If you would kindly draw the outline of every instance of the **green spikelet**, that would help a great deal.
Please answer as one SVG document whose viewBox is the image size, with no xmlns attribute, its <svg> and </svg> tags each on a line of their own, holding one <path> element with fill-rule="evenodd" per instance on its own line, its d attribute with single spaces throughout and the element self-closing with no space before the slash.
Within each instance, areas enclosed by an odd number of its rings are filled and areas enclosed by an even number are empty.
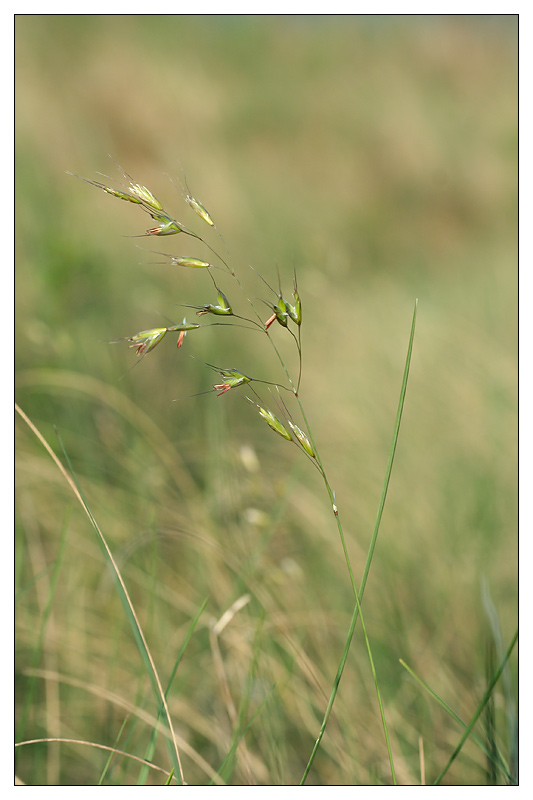
<svg viewBox="0 0 533 800">
<path fill-rule="evenodd" d="M 296 425 L 289 421 L 288 423 L 296 438 L 303 448 L 308 454 L 310 457 L 315 458 L 315 454 L 308 438 L 302 430 Z"/>
<path fill-rule="evenodd" d="M 271 429 L 287 440 L 292 441 L 292 437 L 290 433 L 280 421 L 272 412 L 257 405 L 261 416 L 267 423 Z"/>
</svg>

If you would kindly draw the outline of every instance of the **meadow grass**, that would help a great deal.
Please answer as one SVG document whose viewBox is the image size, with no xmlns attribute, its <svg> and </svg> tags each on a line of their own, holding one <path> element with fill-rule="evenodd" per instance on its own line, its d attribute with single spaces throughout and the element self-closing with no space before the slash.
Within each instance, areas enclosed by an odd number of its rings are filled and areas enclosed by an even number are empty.
<svg viewBox="0 0 533 800">
<path fill-rule="evenodd" d="M 264 324 L 253 301 L 245 296 L 258 321 L 236 314 L 226 296 L 218 287 L 212 271 L 218 266 L 190 256 L 175 257 L 168 255 L 171 266 L 207 270 L 217 292 L 218 304 L 205 303 L 197 308 L 197 316 L 211 315 L 232 320 L 213 324 L 240 327 L 248 331 L 264 333 L 275 351 L 290 387 L 260 378 L 253 378 L 234 368 L 222 368 L 206 364 L 219 374 L 222 382 L 213 385 L 212 390 L 220 397 L 228 392 L 246 386 L 253 398 L 245 394 L 245 399 L 259 410 L 259 416 L 283 439 L 296 445 L 322 475 L 336 521 L 355 599 L 355 608 L 343 652 L 319 733 L 301 780 L 305 782 L 322 741 L 338 690 L 357 620 L 360 620 L 373 677 L 389 756 L 392 781 L 397 783 L 382 700 L 361 604 L 384 507 L 397 442 L 413 345 L 416 312 L 413 321 L 398 413 L 378 515 L 359 591 L 356 586 L 334 491 L 331 487 L 321 459 L 299 395 L 302 372 L 301 328 L 302 322 L 302 305 L 295 272 L 291 300 L 283 296 L 280 279 L 276 304 L 267 302 L 272 312 Z M 116 586 L 141 656 L 167 724 L 172 744 L 173 768 L 169 781 L 176 772 L 180 784 L 185 782 L 179 751 L 166 698 L 170 688 L 163 690 L 153 659 L 122 576 L 105 538 L 76 481 L 67 452 L 62 449 L 73 477 L 69 476 L 46 441 L 18 405 L 17 412 L 41 442 L 64 476 L 88 516 L 99 539 L 116 580 Z M 118 189 L 104 183 L 83 178 L 88 183 L 110 195 L 137 206 L 157 223 L 146 231 L 146 236 L 184 235 L 192 237 L 209 248 L 218 262 L 222 262 L 242 291 L 242 283 L 229 263 L 201 237 L 187 228 L 166 211 L 152 192 L 121 170 L 125 183 Z M 183 347 L 186 334 L 201 327 L 196 323 L 187 323 L 185 316 L 182 323 L 144 330 L 123 339 L 111 340 L 110 344 L 125 341 L 134 349 L 140 363 L 171 332 L 178 332 L 177 348 Z M 293 337 L 298 353 L 298 380 L 294 381 L 269 330 L 276 322 Z M 219 772 L 224 780 L 231 779 L 235 765 L 235 754 L 243 734 L 237 730 L 234 734 L 230 751 Z M 287 404 L 282 398 L 281 389 L 291 392 L 298 404 L 307 432 L 294 423 Z M 186 202 L 209 226 L 216 228 L 213 220 L 203 205 L 191 195 L 184 175 L 187 192 L 184 196 Z M 278 394 L 269 398 L 280 417 L 261 405 L 263 401 L 253 383 L 275 388 Z M 231 721 L 235 726 L 237 715 L 225 677 L 223 683 Z M 216 633 L 212 638 L 212 645 L 219 673 L 225 674 Z M 247 605 L 251 597 L 247 595 L 232 605 L 232 610 Z M 17 742 L 18 747 L 38 743 L 38 741 Z M 247 762 L 249 777 L 254 784 L 253 772 Z M 276 295 L 269 283 L 259 275 L 264 284 Z M 297 336 L 289 326 L 289 322 L 297 327 Z M 171 677 L 175 676 L 177 661 Z M 146 763 L 143 776 L 147 778 Z"/>
<path fill-rule="evenodd" d="M 213 70 L 190 71 L 194 49 L 174 62 L 156 17 L 137 28 L 133 17 L 77 26 L 74 18 L 18 22 L 20 70 L 17 160 L 17 400 L 82 494 L 83 504 L 26 423 L 17 423 L 16 584 L 17 740 L 63 738 L 95 745 L 35 744 L 17 748 L 17 772 L 26 783 L 165 783 L 166 776 L 127 757 L 109 757 L 94 746 L 116 748 L 181 777 L 164 712 L 132 621 L 88 520 L 87 509 L 108 543 L 158 674 L 187 783 L 297 783 L 303 778 L 345 651 L 347 660 L 328 724 L 306 779 L 307 784 L 391 783 L 393 776 L 363 631 L 357 624 L 349 653 L 346 645 L 357 605 L 329 496 L 310 455 L 271 431 L 255 406 L 234 395 L 255 386 L 191 398 L 225 381 L 200 361 L 286 384 L 287 377 L 261 331 L 206 325 L 217 317 L 180 307 L 219 302 L 208 273 L 140 252 L 134 246 L 213 261 L 211 250 L 191 238 L 198 252 L 153 240 L 122 239 L 139 233 L 140 211 L 64 175 L 102 162 L 102 143 L 113 130 L 113 155 L 168 208 L 179 206 L 179 192 L 161 173 L 181 176 L 177 156 L 218 224 L 208 243 L 233 265 L 264 324 L 277 300 L 256 273 L 277 289 L 277 261 L 284 293 L 290 302 L 295 268 L 303 307 L 301 399 L 342 520 L 357 591 L 367 562 L 393 431 L 414 298 L 421 298 L 408 392 L 395 467 L 362 607 L 398 783 L 434 782 L 448 765 L 472 719 L 479 720 L 441 779 L 446 783 L 512 782 L 516 775 L 513 714 L 516 660 L 492 687 L 516 626 L 515 392 L 512 163 L 513 107 L 507 91 L 513 62 L 504 34 L 450 21 L 439 26 L 351 29 L 359 44 L 357 58 L 337 44 L 348 34 L 332 24 L 300 29 L 296 42 L 273 20 L 222 29 L 187 18 L 175 29 L 181 48 L 203 36 Z M 214 128 L 197 126 L 174 151 L 162 129 L 168 97 L 147 88 L 157 66 L 175 71 L 183 120 L 213 110 L 214 88 L 240 90 L 239 102 L 222 106 Z M 178 351 L 169 334 L 131 371 L 135 352 L 106 341 L 182 320 L 199 322 Z M 302 137 L 289 86 L 275 94 L 253 57 L 274 42 L 280 76 L 292 65 L 301 116 L 314 122 Z M 58 120 L 81 133 L 88 113 L 100 132 L 99 147 L 61 152 Z M 85 101 L 66 102 L 72 76 L 63 66 L 73 45 L 90 77 Z M 298 346 L 276 321 L 268 330 L 296 384 L 299 372 Z M 458 166 L 435 193 L 439 142 Z M 405 104 L 399 115 L 378 91 L 384 70 Z M 358 76 L 359 60 L 368 65 L 356 102 L 340 75 Z M 43 42 L 52 34 L 64 41 L 38 74 Z M 213 270 L 216 285 L 233 302 L 231 269 Z M 32 133 L 28 108 L 47 102 L 38 139 Z M 141 115 L 126 82 L 133 68 L 138 76 L 137 93 L 150 103 Z M 264 385 L 260 402 L 283 420 L 283 408 Z M 389 115 L 400 121 L 393 144 L 372 134 L 388 130 Z M 447 109 L 461 136 L 436 124 Z M 143 55 L 143 71 L 130 58 L 132 41 Z M 334 139 L 326 138 L 332 110 L 337 112 Z M 203 222 L 187 207 L 186 228 Z M 500 99 L 498 118 L 490 116 L 494 93 Z M 463 41 L 462 63 L 449 55 Z M 422 146 L 413 160 L 409 135 Z M 487 641 L 495 642 L 494 658 L 487 658 Z M 253 319 L 244 302 L 238 312 Z"/>
</svg>

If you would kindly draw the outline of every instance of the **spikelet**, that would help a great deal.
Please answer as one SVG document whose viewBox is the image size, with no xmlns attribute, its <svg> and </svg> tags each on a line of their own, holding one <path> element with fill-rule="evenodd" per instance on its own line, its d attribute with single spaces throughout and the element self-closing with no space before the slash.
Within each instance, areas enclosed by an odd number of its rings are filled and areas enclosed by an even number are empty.
<svg viewBox="0 0 533 800">
<path fill-rule="evenodd" d="M 217 297 L 218 305 L 208 304 L 205 305 L 197 311 L 197 315 L 203 315 L 207 313 L 211 313 L 215 315 L 227 316 L 233 315 L 233 311 L 227 298 L 219 289 L 218 292 Z"/>
<path fill-rule="evenodd" d="M 137 356 L 144 356 L 156 347 L 163 339 L 167 332 L 167 327 L 163 328 L 155 328 L 142 331 L 135 334 L 130 337 L 126 337 L 121 339 L 112 340 L 111 344 L 122 341 L 126 341 L 130 342 L 130 348 L 135 348 Z"/>
<path fill-rule="evenodd" d="M 137 202 L 141 202 L 150 208 L 156 211 L 163 211 L 163 206 L 147 188 L 130 180 L 129 188 L 131 193 L 137 200 Z"/>
<path fill-rule="evenodd" d="M 280 294 L 279 296 L 277 304 L 272 306 L 273 313 L 265 323 L 265 329 L 267 330 L 274 321 L 277 320 L 279 324 L 284 327 L 288 326 L 289 313 L 286 302 Z"/>
<path fill-rule="evenodd" d="M 216 228 L 215 224 L 211 216 L 203 204 L 193 196 L 188 185 L 184 169 L 179 161 L 183 175 L 185 186 L 180 182 L 185 200 L 195 213 L 199 216 L 209 225 L 214 228 Z"/>
<path fill-rule="evenodd" d="M 292 321 L 300 327 L 302 320 L 302 314 L 301 301 L 298 292 L 297 288 L 296 273 L 294 276 L 294 288 L 292 293 L 294 301 L 294 303 L 292 304 L 285 300 L 287 311 Z"/>
<path fill-rule="evenodd" d="M 178 222 L 165 214 L 156 214 L 152 213 L 151 215 L 154 220 L 160 223 L 159 225 L 147 230 L 145 235 L 151 235 L 162 236 L 178 234 L 186 230 Z"/>
<path fill-rule="evenodd" d="M 176 257 L 172 256 L 171 258 L 173 266 L 174 265 L 190 268 L 207 268 L 211 267 L 211 264 L 202 260 L 190 257 Z"/>
<path fill-rule="evenodd" d="M 207 262 L 196 258 L 190 257 L 175 256 L 161 251 L 145 250 L 144 248 L 140 248 L 141 250 L 155 254 L 161 255 L 168 259 L 171 265 L 179 266 L 189 268 L 210 268 L 214 266 Z M 160 264 L 169 263 L 166 261 L 162 261 L 158 262 L 151 262 L 149 263 Z"/>
<path fill-rule="evenodd" d="M 260 415 L 267 423 L 269 427 L 285 439 L 291 441 L 293 441 L 292 437 L 290 433 L 276 416 L 269 410 L 265 409 L 258 405 L 257 406 Z"/>
<path fill-rule="evenodd" d="M 316 457 L 309 440 L 305 433 L 296 425 L 289 421 L 288 423 L 297 440 L 310 457 L 314 458 Z"/>
<path fill-rule="evenodd" d="M 135 348 L 137 356 L 145 356 L 159 344 L 168 332 L 174 331 L 179 332 L 178 343 L 177 347 L 181 347 L 182 343 L 187 331 L 201 327 L 197 324 L 193 323 L 187 323 L 185 318 L 182 323 L 166 327 L 149 329 L 137 333 L 129 337 L 113 340 L 111 343 L 126 341 L 130 342 L 130 348 Z"/>
<path fill-rule="evenodd" d="M 221 377 L 225 379 L 223 383 L 215 384 L 213 388 L 218 392 L 218 396 L 220 396 L 231 389 L 245 384 L 251 382 L 251 378 L 236 370 L 232 369 L 227 370 L 216 368 Z"/>
<path fill-rule="evenodd" d="M 117 198 L 137 204 L 141 204 L 141 200 L 137 197 L 127 192 L 114 189 L 100 182 L 94 181 L 67 171 L 68 174 L 78 178 L 91 185 L 101 189 L 105 192 Z"/>
<path fill-rule="evenodd" d="M 208 224 L 213 227 L 215 227 L 214 221 L 212 219 L 206 208 L 197 200 L 189 194 L 186 195 L 186 201 L 193 210 Z"/>
</svg>

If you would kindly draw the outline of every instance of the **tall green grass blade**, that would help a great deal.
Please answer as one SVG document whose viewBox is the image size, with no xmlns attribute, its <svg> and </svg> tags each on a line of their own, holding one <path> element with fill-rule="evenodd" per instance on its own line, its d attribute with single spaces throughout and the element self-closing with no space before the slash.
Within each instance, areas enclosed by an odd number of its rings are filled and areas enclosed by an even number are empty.
<svg viewBox="0 0 533 800">
<path fill-rule="evenodd" d="M 172 769 L 164 785 L 167 786 L 169 786 L 172 781 L 174 774 L 174 769 Z"/>
<path fill-rule="evenodd" d="M 120 599 L 131 627 L 133 635 L 150 679 L 156 698 L 160 699 L 164 708 L 166 721 L 169 729 L 173 745 L 173 758 L 181 784 L 184 780 L 179 752 L 170 714 L 160 680 L 152 657 L 121 574 L 105 538 L 94 516 L 82 494 L 75 478 L 68 474 L 64 467 L 44 437 L 18 405 L 15 403 L 15 410 L 36 436 L 51 457 L 71 488 L 84 510 L 97 534 L 106 559 L 111 569 Z"/>
<path fill-rule="evenodd" d="M 496 741 L 496 730 L 495 713 L 494 696 L 492 693 L 485 707 L 484 719 L 485 717 L 485 733 L 487 756 L 487 785 L 497 785 L 498 773 L 496 766 L 498 755 L 498 747 Z M 494 670 L 494 644 L 492 641 L 488 643 L 487 650 L 486 668 L 488 679 Z"/>
<path fill-rule="evenodd" d="M 377 516 L 372 537 L 369 548 L 359 591 L 361 602 L 363 597 L 367 580 L 380 526 L 387 495 L 398 439 L 408 381 L 416 323 L 418 301 L 416 299 L 405 367 L 393 435 L 386 471 L 385 478 L 379 503 Z"/>
<path fill-rule="evenodd" d="M 165 698 L 168 698 L 172 684 L 188 643 L 194 631 L 198 621 L 206 606 L 209 598 L 205 598 L 191 624 L 180 648 L 170 677 L 165 692 Z M 154 755 L 158 734 L 158 727 L 156 726 L 153 730 L 145 755 L 146 761 L 152 761 Z M 138 778 L 137 785 L 145 785 L 149 771 L 147 767 L 143 765 Z M 164 708 L 160 705 L 157 720 L 159 721 L 164 713 Z"/>
<path fill-rule="evenodd" d="M 98 782 L 98 786 L 102 786 L 106 776 L 112 763 L 115 753 L 113 749 L 109 754 L 105 765 L 101 775 Z M 128 720 L 127 716 L 123 722 L 118 733 L 114 743 L 114 748 L 117 748 L 121 737 Z"/>
<path fill-rule="evenodd" d="M 276 688 L 274 685 L 269 691 L 245 727 L 244 727 L 240 736 L 233 739 L 229 750 L 217 773 L 221 775 L 227 764 L 235 758 L 235 753 L 239 743 L 245 736 L 248 731 L 267 703 Z M 209 785 L 213 785 L 214 781 L 211 780 Z"/>
<path fill-rule="evenodd" d="M 58 435 L 61 446 L 71 472 L 72 477 L 81 498 L 84 507 L 95 529 L 99 535 L 99 540 L 103 550 L 104 556 L 111 568 L 116 587 L 133 634 L 135 641 L 151 683 L 156 700 L 160 697 L 168 713 L 165 696 L 144 636 L 118 567 L 112 556 L 110 549 L 89 507 L 80 487 L 61 439 Z M 181 767 L 176 742 L 174 741 L 175 747 L 171 752 L 174 766 L 178 768 L 181 775 Z M 172 734 L 173 734 L 169 712 L 166 719 Z"/>
<path fill-rule="evenodd" d="M 15 604 L 17 604 L 27 592 L 31 590 L 42 578 L 53 571 L 56 563 L 54 562 L 41 570 L 22 586 L 15 591 Z M 15 582 L 16 587 L 20 581 L 17 575 Z"/>
<path fill-rule="evenodd" d="M 346 641 L 322 723 L 318 736 L 301 780 L 300 785 L 304 784 L 322 740 L 338 689 L 347 658 L 357 620 L 361 610 L 361 604 L 380 526 L 390 481 L 405 399 L 413 346 L 416 322 L 418 299 L 415 305 L 399 401 L 387 466 L 374 529 L 369 548 L 359 592 L 354 589 L 356 598 L 356 603 Z M 386 725 L 380 702 L 380 711 L 382 716 L 393 777 L 394 781 L 394 771 Z M 347 553 L 336 507 L 334 507 L 337 520 L 346 556 Z M 325 478 L 332 505 L 335 499 L 329 484 Z M 376 687 L 379 695 L 379 690 L 376 682 Z"/>
<path fill-rule="evenodd" d="M 508 663 L 506 664 L 502 676 L 502 683 L 507 721 L 510 756 L 510 773 L 512 782 L 517 783 L 518 779 L 517 771 L 518 753 L 518 725 L 512 681 Z M 497 655 L 501 659 L 504 653 L 504 643 L 499 619 L 490 595 L 488 583 L 485 578 L 482 582 L 482 601 L 489 621 Z"/>
<path fill-rule="evenodd" d="M 518 631 L 517 629 L 500 665 L 494 674 L 472 718 L 468 724 L 459 742 L 442 771 L 435 780 L 433 785 L 438 785 L 459 753 L 467 738 L 469 737 L 474 726 L 484 709 L 492 693 L 493 689 L 501 675 L 516 643 L 518 636 Z"/>
<path fill-rule="evenodd" d="M 400 663 L 409 673 L 431 696 L 464 730 L 468 726 L 447 703 L 418 675 L 414 671 L 403 659 L 399 659 Z M 508 780 L 514 782 L 508 767 L 499 753 L 493 763 L 502 770 Z M 478 746 L 487 757 L 491 758 L 490 752 L 476 734 L 472 733 L 470 737 Z"/>
</svg>

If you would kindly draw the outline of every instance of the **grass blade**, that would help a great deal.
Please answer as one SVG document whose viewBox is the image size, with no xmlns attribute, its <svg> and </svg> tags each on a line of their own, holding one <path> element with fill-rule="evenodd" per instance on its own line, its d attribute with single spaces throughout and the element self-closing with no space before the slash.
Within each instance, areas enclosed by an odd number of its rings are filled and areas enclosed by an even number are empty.
<svg viewBox="0 0 533 800">
<path fill-rule="evenodd" d="M 103 770 L 98 782 L 98 786 L 102 786 L 106 776 L 110 768 L 115 754 L 115 750 L 110 752 Z M 127 716 L 123 722 L 115 740 L 114 748 L 117 748 L 119 742 L 128 720 Z"/>
<path fill-rule="evenodd" d="M 459 753 L 490 698 L 494 687 L 501 675 L 515 645 L 518 637 L 518 630 L 516 630 L 512 640 L 508 648 L 500 665 L 494 674 L 471 720 L 467 726 L 458 744 L 449 759 L 444 768 L 436 779 L 433 785 L 438 785 Z"/>
<path fill-rule="evenodd" d="M 163 706 L 173 745 L 173 752 L 180 779 L 180 784 L 184 782 L 179 751 L 167 703 L 155 665 L 124 582 L 106 540 L 74 479 L 68 474 L 56 455 L 40 432 L 17 404 L 15 404 L 15 410 L 36 436 L 51 457 L 71 488 L 87 515 L 98 537 L 106 558 L 112 570 L 119 595 L 131 626 L 134 637 L 151 681 L 156 696 L 160 699 Z"/>
<path fill-rule="evenodd" d="M 206 598 L 201 605 L 188 630 L 184 640 L 179 650 L 173 670 L 169 679 L 165 693 L 167 700 L 176 673 L 188 643 L 193 633 L 198 621 L 208 602 L 208 598 Z M 155 726 L 145 755 L 147 761 L 152 761 L 155 750 L 159 727 Z M 148 774 L 148 769 L 144 764 L 141 769 L 138 781 L 138 785 L 145 785 Z M 158 716 L 158 723 L 165 709 L 160 705 Z"/>
<path fill-rule="evenodd" d="M 39 662 L 42 654 L 43 646 L 47 623 L 52 609 L 52 604 L 61 567 L 63 563 L 65 549 L 66 535 L 71 511 L 67 511 L 62 528 L 58 551 L 53 567 L 52 575 L 48 587 L 46 601 L 42 612 L 40 628 L 31 663 L 31 667 L 35 668 Z M 35 677 L 30 675 L 29 680 L 25 693 L 25 697 L 19 724 L 16 733 L 16 739 L 23 738 L 26 722 L 33 699 L 35 688 Z M 34 577 L 32 584 L 46 574 L 49 570 L 44 570 L 41 574 Z"/>
<path fill-rule="evenodd" d="M 413 670 L 403 659 L 399 659 L 400 663 L 409 673 L 433 698 L 464 730 L 468 726 L 445 701 L 419 676 Z M 498 759 L 493 757 L 490 761 L 500 768 L 510 782 L 514 781 L 507 767 L 499 755 Z M 472 732 L 471 738 L 478 746 L 489 759 L 491 754 L 481 740 Z"/>
<path fill-rule="evenodd" d="M 346 641 L 321 727 L 311 755 L 299 785 L 304 784 L 322 739 L 333 706 L 347 658 L 357 620 L 361 612 L 361 604 L 380 526 L 392 470 L 403 410 L 406 392 L 413 346 L 417 312 L 418 299 L 415 304 L 408 348 L 396 418 L 386 471 L 375 524 L 368 552 L 359 592 L 355 591 L 356 603 Z M 373 670 L 381 713 L 384 726 L 392 772 L 394 780 L 394 771 L 386 726 L 375 674 Z M 334 502 L 334 495 L 326 480 L 332 503 Z M 365 638 L 372 666 L 372 661 L 365 629 Z M 344 537 L 340 526 L 341 537 L 344 545 Z M 337 524 L 341 526 L 336 512 Z"/>
<path fill-rule="evenodd" d="M 15 748 L 36 744 L 50 743 L 53 742 L 70 744 L 81 745 L 101 750 L 130 759 L 137 762 L 146 764 L 148 768 L 163 774 L 168 778 L 173 775 L 173 770 L 170 773 L 156 765 L 145 761 L 139 757 L 111 746 L 100 744 L 95 742 L 59 737 L 47 737 L 23 741 L 15 743 Z"/>
</svg>

